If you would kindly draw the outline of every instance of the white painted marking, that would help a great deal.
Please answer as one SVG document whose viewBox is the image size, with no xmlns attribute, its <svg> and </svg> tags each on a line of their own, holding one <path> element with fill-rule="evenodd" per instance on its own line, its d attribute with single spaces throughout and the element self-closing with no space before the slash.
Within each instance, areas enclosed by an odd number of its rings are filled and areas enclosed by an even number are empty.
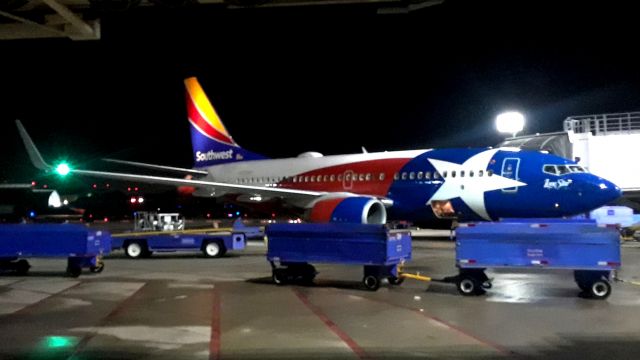
<svg viewBox="0 0 640 360">
<path fill-rule="evenodd" d="M 191 289 L 214 289 L 215 286 L 212 284 L 187 283 L 170 283 L 169 285 L 168 283 L 168 288 L 175 289 L 182 289 L 186 288 Z"/>
<path fill-rule="evenodd" d="M 0 293 L 0 315 L 10 314 L 43 300 L 49 297 L 49 294 L 24 290 L 12 289 L 7 291 Z"/>
<path fill-rule="evenodd" d="M 149 326 L 136 325 L 132 326 L 92 327 L 73 328 L 69 331 L 76 332 L 83 332 L 94 333 L 98 335 L 112 336 L 120 340 L 135 342 L 142 342 L 146 346 L 154 347 L 162 350 L 173 349 L 177 349 L 185 345 L 197 344 L 201 343 L 208 344 L 210 340 L 211 330 L 209 326 L 188 326 L 166 327 L 155 327 Z"/>
<path fill-rule="evenodd" d="M 84 283 L 76 287 L 65 292 L 65 295 L 72 297 L 81 297 L 85 299 L 108 301 L 118 301 L 129 297 L 145 284 L 141 282 L 87 282 L 89 283 Z"/>
<path fill-rule="evenodd" d="M 45 279 L 27 279 L 23 281 L 10 285 L 11 288 L 16 289 L 33 291 L 40 292 L 48 294 L 55 294 L 65 290 L 80 283 L 80 281 L 62 279 L 49 278 Z"/>
</svg>

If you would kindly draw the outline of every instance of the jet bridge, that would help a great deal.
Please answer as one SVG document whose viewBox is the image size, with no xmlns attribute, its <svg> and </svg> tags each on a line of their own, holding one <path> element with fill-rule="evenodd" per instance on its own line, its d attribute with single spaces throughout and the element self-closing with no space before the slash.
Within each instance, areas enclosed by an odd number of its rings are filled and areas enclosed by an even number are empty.
<svg viewBox="0 0 640 360">
<path fill-rule="evenodd" d="M 640 161 L 635 156 L 640 153 L 640 112 L 571 116 L 565 119 L 562 132 L 521 136 L 507 139 L 498 146 L 507 146 L 533 150 L 541 150 L 576 161 L 581 165 L 587 168 L 590 172 L 610 180 L 622 189 L 627 199 L 640 200 Z"/>
</svg>

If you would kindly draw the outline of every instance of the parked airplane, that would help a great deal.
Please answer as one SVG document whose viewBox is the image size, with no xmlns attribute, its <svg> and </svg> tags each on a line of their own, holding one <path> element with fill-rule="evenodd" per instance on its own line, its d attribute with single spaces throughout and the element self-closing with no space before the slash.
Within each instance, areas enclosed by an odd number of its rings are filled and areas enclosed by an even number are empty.
<svg viewBox="0 0 640 360">
<path fill-rule="evenodd" d="M 181 173 L 186 178 L 154 176 L 76 169 L 69 169 L 75 174 L 192 188 L 194 196 L 210 196 L 237 195 L 237 201 L 260 202 L 276 199 L 305 210 L 307 219 L 315 222 L 332 221 L 373 223 L 385 223 L 388 218 L 412 221 L 427 221 L 437 218 L 456 218 L 464 220 L 493 220 L 504 217 L 558 217 L 583 213 L 617 199 L 622 193 L 616 185 L 590 173 L 572 161 L 542 152 L 520 150 L 516 148 L 485 148 L 431 149 L 324 156 L 314 152 L 304 153 L 295 158 L 271 159 L 240 147 L 229 134 L 195 77 L 185 80 L 188 113 L 195 166 L 191 169 L 115 160 L 120 163 Z M 55 170 L 45 162 L 19 120 L 18 127 L 33 164 L 43 170 Z"/>
</svg>

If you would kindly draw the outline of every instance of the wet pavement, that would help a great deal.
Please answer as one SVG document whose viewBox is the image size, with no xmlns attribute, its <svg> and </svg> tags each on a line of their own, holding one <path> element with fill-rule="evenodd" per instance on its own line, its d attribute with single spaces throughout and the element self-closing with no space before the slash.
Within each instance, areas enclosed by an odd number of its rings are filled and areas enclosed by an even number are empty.
<svg viewBox="0 0 640 360">
<path fill-rule="evenodd" d="M 623 268 L 617 276 L 627 281 L 613 283 L 613 294 L 605 302 L 582 298 L 570 272 L 553 270 L 532 272 L 499 270 L 487 272 L 495 285 L 485 296 L 462 297 L 453 285 L 406 280 L 401 286 L 384 285 L 376 292 L 366 291 L 361 284 L 362 270 L 357 267 L 320 265 L 314 286 L 277 286 L 271 283 L 269 266 L 264 257 L 265 247 L 253 242 L 246 251 L 218 259 L 210 259 L 192 254 L 156 254 L 150 259 L 129 260 L 120 251 L 107 258 L 105 271 L 100 274 L 85 273 L 79 278 L 64 277 L 65 260 L 32 260 L 30 276 L 0 276 L 0 358 L 57 359 L 279 359 L 312 358 L 352 359 L 365 358 L 522 358 L 555 357 L 583 359 L 600 358 L 639 358 L 640 348 L 640 244 L 633 242 L 623 244 Z M 453 244 L 447 241 L 414 241 L 414 258 L 406 270 L 436 277 L 455 274 Z"/>
</svg>

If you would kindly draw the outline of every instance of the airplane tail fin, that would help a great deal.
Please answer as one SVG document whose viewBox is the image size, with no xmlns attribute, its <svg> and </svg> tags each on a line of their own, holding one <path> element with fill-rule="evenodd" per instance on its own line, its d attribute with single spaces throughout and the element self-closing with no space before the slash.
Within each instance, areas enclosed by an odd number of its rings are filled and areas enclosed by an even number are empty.
<svg viewBox="0 0 640 360">
<path fill-rule="evenodd" d="M 190 123 L 192 143 L 195 167 L 203 167 L 238 161 L 266 159 L 266 157 L 246 150 L 240 147 L 232 138 L 219 117 L 198 81 L 195 77 L 185 78 L 187 109 L 188 119 Z"/>
</svg>

